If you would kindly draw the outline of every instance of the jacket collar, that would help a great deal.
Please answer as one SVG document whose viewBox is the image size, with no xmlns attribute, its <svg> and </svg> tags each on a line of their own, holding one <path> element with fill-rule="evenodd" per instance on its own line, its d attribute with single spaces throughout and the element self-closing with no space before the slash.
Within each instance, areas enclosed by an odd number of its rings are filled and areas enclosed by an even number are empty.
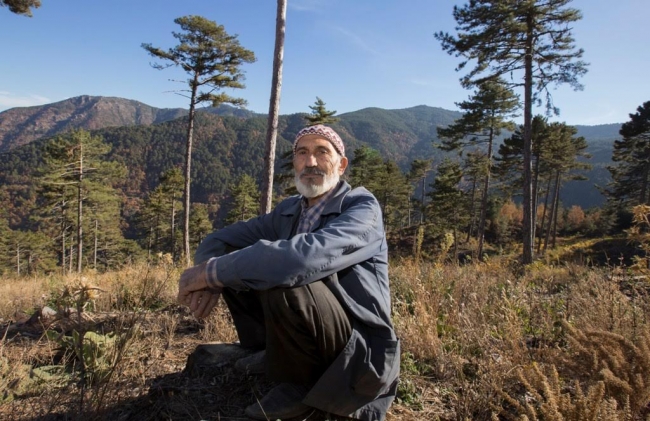
<svg viewBox="0 0 650 421">
<path fill-rule="evenodd" d="M 343 179 L 340 183 L 336 192 L 330 199 L 324 208 L 322 214 L 323 215 L 334 213 L 342 213 L 342 204 L 343 200 L 347 194 L 351 190 L 351 186 Z"/>
</svg>

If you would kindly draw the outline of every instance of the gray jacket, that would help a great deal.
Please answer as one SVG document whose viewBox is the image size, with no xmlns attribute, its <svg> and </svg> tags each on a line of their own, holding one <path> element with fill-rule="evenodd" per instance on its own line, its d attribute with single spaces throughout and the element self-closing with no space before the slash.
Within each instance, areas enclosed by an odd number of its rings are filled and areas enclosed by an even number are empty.
<svg viewBox="0 0 650 421">
<path fill-rule="evenodd" d="M 220 256 L 217 266 L 217 278 L 227 287 L 237 290 L 262 290 L 280 287 L 293 287 L 307 284 L 333 274 L 338 274 L 338 281 L 326 283 L 344 308 L 352 317 L 353 332 L 345 348 L 307 395 L 304 401 L 307 405 L 335 414 L 371 421 L 384 420 L 386 412 L 395 397 L 399 372 L 400 347 L 390 319 L 390 299 L 388 273 L 387 247 L 380 206 L 374 196 L 364 188 L 351 189 L 348 183 L 343 182 L 323 210 L 319 224 L 311 233 L 293 235 L 301 212 L 300 196 L 293 196 L 283 201 L 269 214 L 243 222 L 236 223 L 209 235 L 200 245 L 195 258 L 197 264 L 213 256 Z M 240 249 L 225 255 L 227 247 Z"/>
</svg>

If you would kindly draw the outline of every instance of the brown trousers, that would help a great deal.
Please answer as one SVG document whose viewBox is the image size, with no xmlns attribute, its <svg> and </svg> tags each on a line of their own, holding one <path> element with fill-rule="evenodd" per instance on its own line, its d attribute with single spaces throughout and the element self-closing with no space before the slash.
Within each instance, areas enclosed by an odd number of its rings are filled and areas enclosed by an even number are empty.
<svg viewBox="0 0 650 421">
<path fill-rule="evenodd" d="M 242 346 L 254 349 L 266 349 L 267 367 L 267 375 L 270 380 L 278 382 L 286 382 L 311 386 L 317 381 L 346 345 L 351 334 L 351 323 L 346 313 L 327 286 L 328 279 L 293 288 L 277 288 L 265 291 L 251 291 L 237 292 L 226 288 L 222 293 L 230 311 Z"/>
</svg>

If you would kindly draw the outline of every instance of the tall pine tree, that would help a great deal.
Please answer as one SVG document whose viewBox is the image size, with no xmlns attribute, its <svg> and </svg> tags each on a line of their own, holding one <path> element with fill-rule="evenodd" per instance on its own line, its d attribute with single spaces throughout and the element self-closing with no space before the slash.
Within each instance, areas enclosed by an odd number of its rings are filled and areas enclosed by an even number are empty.
<svg viewBox="0 0 650 421">
<path fill-rule="evenodd" d="M 579 10 L 567 7 L 572 0 L 471 0 L 462 7 L 454 6 L 453 15 L 457 23 L 457 37 L 440 31 L 434 35 L 441 43 L 444 50 L 453 55 L 463 58 L 456 70 L 462 70 L 471 62 L 475 67 L 460 79 L 464 87 L 475 86 L 501 77 L 510 76 L 510 86 L 523 88 L 524 129 L 523 134 L 523 203 L 524 213 L 522 262 L 532 263 L 533 253 L 535 219 L 532 174 L 532 107 L 541 94 L 545 94 L 548 109 L 558 113 L 558 109 L 553 104 L 548 89 L 549 85 L 567 83 L 575 89 L 583 88 L 577 79 L 586 73 L 587 64 L 581 60 L 584 50 L 575 48 L 570 25 L 582 17 Z"/>
<path fill-rule="evenodd" d="M 451 229 L 453 236 L 453 242 L 455 254 L 457 257 L 460 233 L 469 221 L 468 206 L 467 195 L 460 185 L 463 175 L 462 169 L 460 163 L 446 159 L 439 165 L 436 177 L 429 193 L 430 202 L 427 207 L 427 219 L 433 226 L 444 227 Z"/>
<path fill-rule="evenodd" d="M 189 98 L 189 110 L 185 156 L 185 180 L 183 204 L 184 213 L 183 224 L 183 250 L 187 266 L 191 264 L 189 231 L 190 217 L 190 203 L 191 167 L 192 148 L 196 108 L 200 103 L 209 102 L 214 107 L 226 103 L 241 106 L 247 104 L 243 99 L 232 97 L 220 91 L 224 89 L 240 89 L 245 87 L 242 81 L 244 76 L 240 67 L 245 63 L 255 62 L 255 56 L 253 52 L 242 47 L 235 36 L 227 34 L 223 26 L 200 16 L 183 16 L 173 21 L 180 26 L 182 32 L 173 32 L 173 36 L 179 41 L 178 45 L 166 51 L 146 43 L 141 45 L 153 57 L 163 60 L 166 64 L 152 64 L 155 69 L 164 69 L 171 66 L 179 66 L 190 76 L 186 82 L 189 89 L 181 90 L 180 94 Z"/>
<path fill-rule="evenodd" d="M 469 100 L 456 104 L 463 112 L 462 117 L 446 128 L 438 128 L 438 135 L 442 140 L 441 148 L 448 151 L 457 150 L 469 147 L 480 147 L 483 152 L 483 183 L 481 190 L 480 213 L 477 235 L 478 239 L 477 257 L 482 258 L 490 182 L 494 142 L 503 130 L 514 130 L 514 124 L 510 119 L 515 117 L 515 113 L 519 106 L 519 101 L 517 97 L 507 85 L 504 80 L 499 78 L 495 80 L 488 80 L 478 85 L 478 90 Z"/>
</svg>

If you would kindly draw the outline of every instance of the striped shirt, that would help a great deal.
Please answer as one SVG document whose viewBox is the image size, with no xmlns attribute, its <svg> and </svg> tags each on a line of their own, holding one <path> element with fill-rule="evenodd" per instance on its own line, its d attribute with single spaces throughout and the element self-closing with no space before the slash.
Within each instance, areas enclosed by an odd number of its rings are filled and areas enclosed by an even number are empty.
<svg viewBox="0 0 650 421">
<path fill-rule="evenodd" d="M 296 234 L 310 233 L 315 228 L 326 205 L 340 186 L 342 182 L 339 182 L 335 187 L 325 194 L 322 197 L 316 204 L 310 207 L 307 198 L 303 196 L 301 200 L 301 212 L 297 229 Z M 215 257 L 209 259 L 206 266 L 206 271 L 208 288 L 220 288 L 216 285 L 217 277 L 217 258 Z"/>
</svg>

